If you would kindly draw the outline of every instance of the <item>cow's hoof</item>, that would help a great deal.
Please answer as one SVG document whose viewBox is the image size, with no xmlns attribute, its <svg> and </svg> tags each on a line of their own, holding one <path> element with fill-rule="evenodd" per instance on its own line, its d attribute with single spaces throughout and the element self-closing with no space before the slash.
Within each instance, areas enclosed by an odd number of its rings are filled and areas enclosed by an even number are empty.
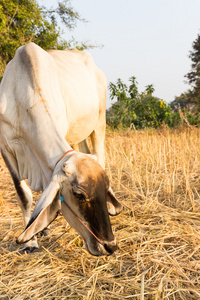
<svg viewBox="0 0 200 300">
<path fill-rule="evenodd" d="M 18 251 L 20 254 L 27 254 L 35 252 L 38 252 L 39 250 L 39 248 L 37 247 L 26 247 Z"/>
<path fill-rule="evenodd" d="M 50 233 L 50 229 L 49 228 L 45 228 L 44 230 L 38 233 L 37 232 L 37 237 L 48 236 Z"/>
</svg>

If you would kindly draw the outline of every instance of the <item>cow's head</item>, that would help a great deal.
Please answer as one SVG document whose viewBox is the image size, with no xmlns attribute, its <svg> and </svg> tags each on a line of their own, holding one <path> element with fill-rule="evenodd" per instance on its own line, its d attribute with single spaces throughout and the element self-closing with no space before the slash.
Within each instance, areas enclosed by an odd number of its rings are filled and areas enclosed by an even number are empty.
<svg viewBox="0 0 200 300">
<path fill-rule="evenodd" d="M 78 153 L 74 152 L 61 160 L 57 165 L 54 171 L 52 179 L 49 185 L 42 194 L 36 205 L 30 220 L 24 232 L 18 238 L 18 243 L 23 243 L 28 241 L 37 233 L 41 231 L 49 225 L 56 217 L 60 209 L 67 222 L 81 235 L 85 242 L 86 248 L 92 255 L 103 255 L 113 253 L 117 247 L 116 242 L 111 227 L 109 215 L 115 215 L 121 212 L 122 206 L 117 200 L 109 187 L 109 180 L 103 168 L 90 156 L 86 154 Z M 63 201 L 60 201 L 60 196 Z"/>
</svg>

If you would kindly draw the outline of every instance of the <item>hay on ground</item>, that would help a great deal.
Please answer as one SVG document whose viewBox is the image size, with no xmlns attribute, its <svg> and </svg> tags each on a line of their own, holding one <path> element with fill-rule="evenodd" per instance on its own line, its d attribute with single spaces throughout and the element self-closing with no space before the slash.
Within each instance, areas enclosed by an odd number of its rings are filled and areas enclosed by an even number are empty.
<svg viewBox="0 0 200 300">
<path fill-rule="evenodd" d="M 200 130 L 196 128 L 171 132 L 169 130 L 120 133 L 107 133 L 106 144 L 106 159 L 107 171 L 113 188 L 118 198 L 124 205 L 124 211 L 118 216 L 111 218 L 112 226 L 120 248 L 111 257 L 93 257 L 84 250 L 83 241 L 73 229 L 66 226 L 66 222 L 61 215 L 52 223 L 50 236 L 39 238 L 40 250 L 36 253 L 20 255 L 17 251 L 16 238 L 23 229 L 22 215 L 16 199 L 14 188 L 9 174 L 1 157 L 0 160 L 0 299 L 89 299 L 200 299 L 200 167 Z M 37 193 L 33 195 L 37 199 Z"/>
</svg>

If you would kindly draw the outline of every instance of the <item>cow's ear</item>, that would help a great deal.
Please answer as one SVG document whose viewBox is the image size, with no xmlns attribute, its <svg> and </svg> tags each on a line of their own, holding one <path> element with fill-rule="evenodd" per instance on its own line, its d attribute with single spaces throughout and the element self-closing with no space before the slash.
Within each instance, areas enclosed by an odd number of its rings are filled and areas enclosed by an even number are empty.
<svg viewBox="0 0 200 300">
<path fill-rule="evenodd" d="M 116 198 L 113 191 L 110 186 L 109 190 L 108 188 L 107 197 L 107 203 L 108 213 L 112 216 L 118 215 L 123 209 L 123 206 L 121 204 Z"/>
<path fill-rule="evenodd" d="M 57 181 L 52 180 L 49 185 L 44 191 L 38 201 L 35 207 L 28 224 L 27 225 L 25 229 L 20 235 L 17 239 L 17 243 L 21 244 L 26 242 L 30 240 L 33 236 L 40 232 L 50 224 L 57 216 L 61 208 L 61 203 L 59 199 L 59 193 L 60 185 Z"/>
</svg>

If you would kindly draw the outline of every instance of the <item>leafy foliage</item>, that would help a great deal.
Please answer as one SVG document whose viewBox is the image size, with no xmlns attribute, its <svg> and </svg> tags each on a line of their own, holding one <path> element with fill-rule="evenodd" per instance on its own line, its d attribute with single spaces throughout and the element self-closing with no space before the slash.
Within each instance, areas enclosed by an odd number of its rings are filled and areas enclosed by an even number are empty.
<svg viewBox="0 0 200 300">
<path fill-rule="evenodd" d="M 17 48 L 31 41 L 36 43 L 44 49 L 56 48 L 59 49 L 69 48 L 73 45 L 81 49 L 87 48 L 87 44 L 79 44 L 73 40 L 67 41 L 61 39 L 61 33 L 57 19 L 58 16 L 69 31 L 77 25 L 77 21 L 84 21 L 76 11 L 74 11 L 70 4 L 69 0 L 58 1 L 58 8 L 48 10 L 44 7 L 39 7 L 38 3 L 34 0 L 0 0 L 0 79 L 2 76 L 6 65 L 13 57 Z"/>
<path fill-rule="evenodd" d="M 134 127 L 137 129 L 148 127 L 152 127 L 157 128 L 164 122 L 170 126 L 172 126 L 176 120 L 172 114 L 172 110 L 170 106 L 164 101 L 152 95 L 154 91 L 153 85 L 148 85 L 143 93 L 139 94 L 138 90 L 136 78 L 134 76 L 129 79 L 130 83 L 129 87 L 120 80 L 122 79 L 118 79 L 116 84 L 110 83 L 109 87 L 111 100 L 117 100 L 107 112 L 107 122 L 110 126 L 114 128 L 123 127 Z"/>
<path fill-rule="evenodd" d="M 64 0 L 66 1 L 58 1 L 58 7 L 54 9 L 53 8 L 49 9 L 43 6 L 41 8 L 41 12 L 43 13 L 44 17 L 50 19 L 51 21 L 54 25 L 56 28 L 58 25 L 58 20 L 57 16 L 59 16 L 62 22 L 66 27 L 70 29 L 70 30 L 75 28 L 78 20 L 81 21 L 86 22 L 86 20 L 80 17 L 79 13 L 72 8 L 69 0 Z"/>
</svg>

